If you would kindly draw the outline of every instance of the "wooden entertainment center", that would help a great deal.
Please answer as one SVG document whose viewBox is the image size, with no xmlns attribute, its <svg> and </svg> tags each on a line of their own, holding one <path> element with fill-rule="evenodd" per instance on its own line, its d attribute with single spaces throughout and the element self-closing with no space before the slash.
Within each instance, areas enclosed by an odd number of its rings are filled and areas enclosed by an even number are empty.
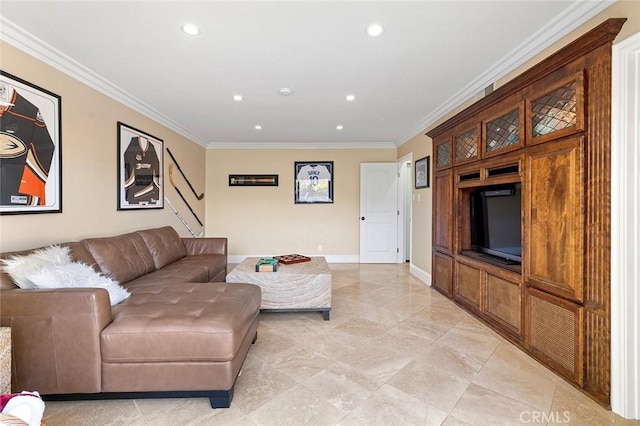
<svg viewBox="0 0 640 426">
<path fill-rule="evenodd" d="M 555 371 L 603 405 L 610 406 L 610 243 L 611 45 L 626 19 L 610 19 L 427 133 L 434 143 L 433 286 L 525 351 Z M 521 193 L 521 263 L 500 261 L 477 251 L 471 236 L 472 221 L 471 200 L 478 191 L 487 191 L 514 184 Z"/>
</svg>

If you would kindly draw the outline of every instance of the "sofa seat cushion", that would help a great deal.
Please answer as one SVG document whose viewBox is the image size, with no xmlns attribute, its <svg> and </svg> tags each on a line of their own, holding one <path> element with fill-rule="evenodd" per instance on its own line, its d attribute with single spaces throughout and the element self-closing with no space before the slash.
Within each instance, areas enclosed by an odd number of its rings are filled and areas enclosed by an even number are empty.
<svg viewBox="0 0 640 426">
<path fill-rule="evenodd" d="M 200 255 L 194 255 L 188 256 L 176 262 L 175 261 L 176 267 L 185 268 L 205 268 L 207 271 L 208 277 L 207 281 L 213 281 L 216 276 L 221 270 L 226 272 L 227 262 L 227 257 L 219 254 L 202 254 Z"/>
<path fill-rule="evenodd" d="M 154 284 L 162 284 L 176 282 L 212 282 L 216 277 L 215 272 L 226 271 L 226 258 L 222 255 L 212 255 L 203 255 L 187 256 L 160 269 L 146 274 L 124 284 L 123 286 L 129 288 L 142 285 Z M 218 281 L 223 281 L 223 278 Z"/>
<path fill-rule="evenodd" d="M 261 298 L 260 287 L 249 284 L 200 283 L 176 282 L 169 284 L 133 287 L 131 298 L 113 308 L 113 322 L 101 332 L 101 348 L 103 363 L 200 362 L 225 361 L 233 360 L 240 348 L 241 344 L 259 313 Z"/>
<path fill-rule="evenodd" d="M 165 267 L 160 270 L 154 271 L 126 283 L 123 286 L 130 289 L 137 286 L 146 285 L 166 284 L 182 282 L 194 282 L 205 283 L 209 281 L 207 268 L 194 266 L 191 267 L 183 265 L 178 262 L 175 262 Z"/>
</svg>

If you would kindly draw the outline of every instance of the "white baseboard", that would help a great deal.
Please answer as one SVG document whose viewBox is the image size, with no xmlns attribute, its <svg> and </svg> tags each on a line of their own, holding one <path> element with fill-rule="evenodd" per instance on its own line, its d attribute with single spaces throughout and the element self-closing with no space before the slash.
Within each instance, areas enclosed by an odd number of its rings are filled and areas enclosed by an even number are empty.
<svg viewBox="0 0 640 426">
<path fill-rule="evenodd" d="M 359 255 L 324 255 L 328 263 L 359 263 Z M 236 264 L 241 263 L 245 259 L 249 257 L 270 257 L 274 255 L 270 254 L 266 255 L 264 254 L 252 254 L 248 255 L 228 255 L 228 263 L 232 264 Z"/>
<path fill-rule="evenodd" d="M 410 267 L 410 273 L 428 285 L 431 286 L 432 279 L 431 274 L 419 268 L 413 264 L 411 262 Z"/>
</svg>

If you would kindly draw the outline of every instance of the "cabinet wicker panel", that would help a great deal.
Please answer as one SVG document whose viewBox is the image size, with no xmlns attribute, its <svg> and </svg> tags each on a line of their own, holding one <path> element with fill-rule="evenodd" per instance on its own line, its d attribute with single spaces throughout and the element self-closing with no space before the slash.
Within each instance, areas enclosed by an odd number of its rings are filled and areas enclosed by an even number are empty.
<svg viewBox="0 0 640 426">
<path fill-rule="evenodd" d="M 528 293 L 528 320 L 529 346 L 534 355 L 555 365 L 562 373 L 581 384 L 581 372 L 583 345 L 580 331 L 582 327 L 582 308 L 577 305 L 532 289 Z"/>
<path fill-rule="evenodd" d="M 11 348 L 11 327 L 0 327 L 0 394 L 11 394 L 11 365 L 12 361 Z"/>
<path fill-rule="evenodd" d="M 433 260 L 433 279 L 432 283 L 434 287 L 447 296 L 452 298 L 453 268 L 453 261 L 451 257 L 435 252 L 434 251 Z"/>
<path fill-rule="evenodd" d="M 455 291 L 455 298 L 459 301 L 461 297 L 463 302 L 470 303 L 478 309 L 480 305 L 480 287 L 481 273 L 480 269 L 457 262 L 456 264 Z"/>
<path fill-rule="evenodd" d="M 495 276 L 491 274 L 487 274 L 486 279 L 486 305 L 485 310 L 487 313 L 510 326 L 519 334 L 521 330 L 521 288 L 519 284 Z"/>
</svg>

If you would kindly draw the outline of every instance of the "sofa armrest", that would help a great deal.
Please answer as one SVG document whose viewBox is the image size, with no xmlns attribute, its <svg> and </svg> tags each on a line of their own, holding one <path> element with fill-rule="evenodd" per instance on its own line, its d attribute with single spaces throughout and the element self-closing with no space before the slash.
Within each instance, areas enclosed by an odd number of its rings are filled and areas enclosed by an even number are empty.
<svg viewBox="0 0 640 426">
<path fill-rule="evenodd" d="M 12 390 L 17 391 L 28 389 L 38 390 L 42 394 L 75 393 L 93 393 L 101 391 L 101 360 L 100 333 L 113 320 L 109 296 L 106 290 L 94 288 L 64 288 L 51 290 L 24 289 L 4 290 L 0 293 L 0 325 L 11 327 L 13 360 L 12 375 Z"/>
<path fill-rule="evenodd" d="M 227 243 L 228 239 L 225 237 L 211 237 L 207 238 L 181 238 L 184 244 L 188 255 L 219 254 L 227 257 L 228 248 Z"/>
</svg>

